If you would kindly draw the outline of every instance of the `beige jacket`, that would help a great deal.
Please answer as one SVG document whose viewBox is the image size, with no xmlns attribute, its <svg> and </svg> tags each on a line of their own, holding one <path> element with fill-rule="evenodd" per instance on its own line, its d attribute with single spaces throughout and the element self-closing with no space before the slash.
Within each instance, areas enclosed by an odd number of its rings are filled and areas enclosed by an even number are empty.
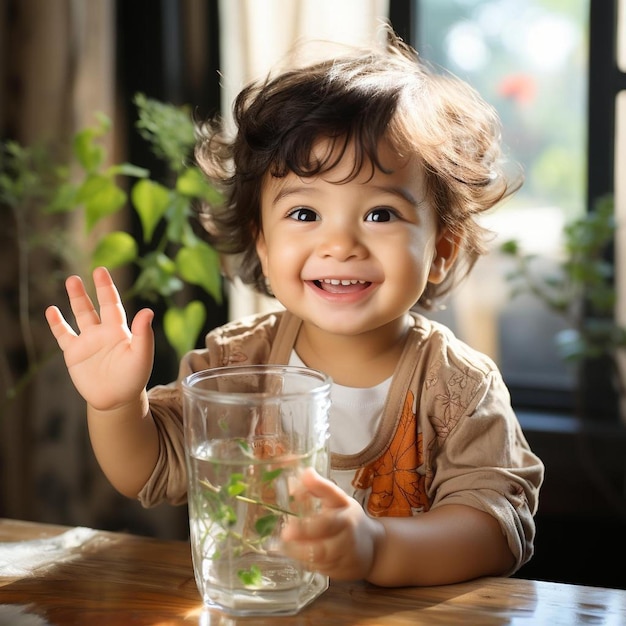
<svg viewBox="0 0 626 626">
<path fill-rule="evenodd" d="M 413 327 L 393 377 L 381 422 L 370 446 L 355 455 L 331 454 L 332 471 L 352 471 L 355 493 L 369 515 L 376 516 L 399 516 L 414 515 L 445 504 L 458 503 L 490 513 L 498 520 L 516 560 L 512 573 L 532 557 L 535 530 L 534 519 L 544 472 L 544 465 L 531 451 L 511 406 L 509 393 L 495 364 L 487 357 L 458 340 L 448 328 L 413 313 Z M 186 501 L 187 480 L 185 467 L 180 380 L 191 373 L 204 369 L 237 364 L 288 363 L 301 322 L 286 311 L 255 316 L 229 323 L 210 332 L 206 338 L 206 349 L 191 351 L 181 362 L 178 381 L 168 385 L 154 387 L 149 393 L 151 412 L 159 431 L 160 454 L 154 471 L 138 498 L 146 508 L 165 501 L 178 505 Z"/>
</svg>

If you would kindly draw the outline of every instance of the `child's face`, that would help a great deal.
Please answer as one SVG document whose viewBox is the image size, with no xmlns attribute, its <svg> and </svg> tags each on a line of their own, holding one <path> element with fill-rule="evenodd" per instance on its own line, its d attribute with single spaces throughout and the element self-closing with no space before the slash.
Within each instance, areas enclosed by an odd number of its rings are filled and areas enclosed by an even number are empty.
<svg viewBox="0 0 626 626">
<path fill-rule="evenodd" d="M 457 246 L 449 233 L 439 227 L 435 212 L 426 196 L 422 169 L 417 160 L 401 160 L 388 147 L 381 150 L 381 163 L 393 172 L 388 175 L 376 169 L 372 178 L 368 166 L 352 181 L 338 184 L 352 169 L 353 152 L 349 150 L 335 169 L 318 178 L 300 178 L 292 173 L 283 178 L 267 177 L 261 196 L 262 231 L 257 239 L 257 249 L 264 272 L 277 299 L 295 315 L 323 330 L 334 334 L 355 335 L 403 321 L 406 313 L 419 299 L 428 281 L 441 282 L 456 256 Z M 326 144 L 321 142 L 316 149 L 323 150 Z"/>
</svg>

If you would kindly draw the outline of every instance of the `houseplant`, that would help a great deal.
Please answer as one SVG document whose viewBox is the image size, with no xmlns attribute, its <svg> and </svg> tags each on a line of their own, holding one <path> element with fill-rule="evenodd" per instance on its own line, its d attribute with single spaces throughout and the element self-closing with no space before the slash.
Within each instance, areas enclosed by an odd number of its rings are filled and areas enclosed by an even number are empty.
<svg viewBox="0 0 626 626">
<path fill-rule="evenodd" d="M 606 195 L 597 199 L 593 210 L 567 224 L 563 232 L 563 253 L 561 259 L 554 263 L 552 271 L 545 273 L 545 260 L 524 252 L 516 240 L 507 241 L 501 247 L 501 251 L 514 260 L 514 268 L 506 277 L 511 287 L 512 298 L 521 293 L 531 293 L 551 311 L 562 317 L 566 322 L 567 328 L 556 335 L 555 344 L 560 356 L 580 371 L 585 363 L 601 363 L 609 368 L 611 381 L 620 402 L 624 402 L 626 392 L 619 365 L 619 355 L 626 347 L 626 328 L 617 322 L 614 315 L 617 295 L 614 283 L 614 264 L 609 261 L 607 255 L 611 252 L 616 230 L 613 195 Z M 579 402 L 579 413 L 584 417 L 586 412 Z M 583 382 L 579 376 L 579 389 Z"/>
<path fill-rule="evenodd" d="M 138 111 L 137 131 L 167 168 L 167 183 L 155 179 L 147 169 L 123 162 L 111 164 L 103 141 L 111 131 L 111 120 L 98 113 L 94 125 L 78 131 L 72 140 L 68 159 L 58 159 L 58 146 L 24 146 L 12 141 L 3 142 L 0 152 L 0 210 L 11 216 L 17 256 L 16 324 L 26 356 L 20 371 L 14 376 L 10 362 L 2 363 L 5 380 L 0 416 L 24 389 L 56 350 L 40 340 L 44 335 L 41 296 L 58 290 L 69 268 L 82 273 L 98 265 L 104 265 L 113 270 L 129 270 L 135 277 L 124 297 L 126 301 L 136 299 L 162 305 L 165 309 L 163 327 L 168 344 L 178 358 L 196 344 L 206 317 L 206 306 L 202 300 L 187 298 L 188 287 L 200 288 L 218 305 L 222 299 L 219 255 L 194 232 L 190 218 L 195 202 L 220 203 L 221 195 L 204 178 L 191 159 L 195 138 L 193 122 L 187 109 L 151 99 L 140 93 L 133 98 Z M 48 270 L 45 277 L 38 276 L 36 260 L 42 253 L 48 258 Z M 85 225 L 83 233 L 70 232 L 68 216 Z M 133 221 L 137 222 L 139 234 L 127 231 L 124 227 Z M 107 219 L 115 228 L 102 228 Z M 6 348 L 2 358 L 8 361 Z"/>
</svg>

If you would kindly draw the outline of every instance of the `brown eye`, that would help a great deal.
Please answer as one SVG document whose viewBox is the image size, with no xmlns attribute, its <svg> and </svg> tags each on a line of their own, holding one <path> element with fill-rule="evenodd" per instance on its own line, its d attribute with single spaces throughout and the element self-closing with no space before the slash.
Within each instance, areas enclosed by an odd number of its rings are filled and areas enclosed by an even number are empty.
<svg viewBox="0 0 626 626">
<path fill-rule="evenodd" d="M 297 221 L 307 222 L 316 221 L 318 218 L 317 214 L 312 209 L 300 207 L 295 209 L 289 213 L 288 217 Z"/>
<path fill-rule="evenodd" d="M 377 222 L 388 222 L 398 217 L 389 209 L 385 208 L 378 208 L 371 211 L 366 217 L 366 221 Z"/>
</svg>

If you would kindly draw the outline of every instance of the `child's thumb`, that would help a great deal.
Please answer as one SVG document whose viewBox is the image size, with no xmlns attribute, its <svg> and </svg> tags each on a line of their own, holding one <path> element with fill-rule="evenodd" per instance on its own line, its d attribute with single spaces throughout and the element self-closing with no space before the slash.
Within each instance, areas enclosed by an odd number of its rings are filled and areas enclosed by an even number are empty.
<svg viewBox="0 0 626 626">
<path fill-rule="evenodd" d="M 348 496 L 333 482 L 323 477 L 312 468 L 307 468 L 302 473 L 300 478 L 302 486 L 313 496 L 317 498 L 321 501 L 323 507 L 330 508 L 337 508 L 345 506 Z"/>
</svg>

